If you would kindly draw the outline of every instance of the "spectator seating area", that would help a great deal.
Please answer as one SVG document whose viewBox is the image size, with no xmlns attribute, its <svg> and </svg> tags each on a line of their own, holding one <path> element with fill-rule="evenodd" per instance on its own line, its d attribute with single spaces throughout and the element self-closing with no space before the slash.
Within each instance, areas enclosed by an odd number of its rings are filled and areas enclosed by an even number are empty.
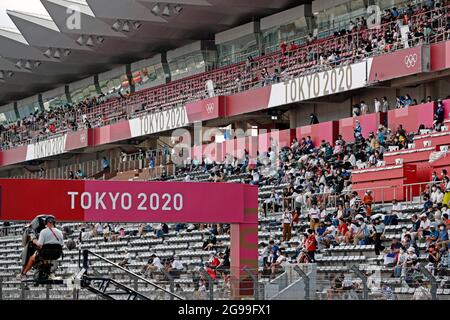
<svg viewBox="0 0 450 320">
<path fill-rule="evenodd" d="M 410 27 L 409 47 L 425 43 L 448 40 L 448 6 L 431 10 L 418 6 L 409 11 L 405 11 L 405 15 L 390 19 L 379 27 L 369 29 L 365 24 L 342 34 L 315 40 L 287 53 L 280 51 L 253 59 L 247 62 L 224 67 L 212 71 L 171 82 L 161 86 L 147 89 L 127 95 L 120 94 L 118 98 L 107 98 L 103 96 L 85 101 L 76 105 L 67 105 L 51 111 L 42 113 L 38 112 L 2 130 L 1 148 L 7 149 L 33 141 L 45 139 L 49 136 L 80 128 L 104 126 L 125 119 L 136 117 L 145 112 L 161 110 L 185 104 L 189 102 L 206 98 L 205 84 L 209 80 L 213 81 L 216 95 L 224 95 L 258 86 L 270 84 L 289 77 L 293 77 L 327 68 L 354 62 L 369 56 L 387 53 L 403 48 L 404 44 L 400 38 L 399 26 L 404 24 Z M 431 28 L 432 33 L 425 30 Z"/>
</svg>

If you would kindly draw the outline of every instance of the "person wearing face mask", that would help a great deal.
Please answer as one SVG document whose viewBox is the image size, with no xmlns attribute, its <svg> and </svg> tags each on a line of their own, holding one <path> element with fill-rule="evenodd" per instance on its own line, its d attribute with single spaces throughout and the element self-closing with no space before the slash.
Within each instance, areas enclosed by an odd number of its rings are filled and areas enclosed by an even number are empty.
<svg viewBox="0 0 450 320">
<path fill-rule="evenodd" d="M 399 278 L 402 276 L 402 268 L 405 263 L 407 256 L 406 252 L 405 251 L 401 246 L 399 249 L 398 257 L 397 255 L 397 260 L 396 264 L 394 268 L 394 277 Z"/>
<path fill-rule="evenodd" d="M 450 200 L 450 180 L 447 174 L 446 170 L 444 170 L 443 169 L 442 178 L 443 182 L 445 186 L 445 194 L 442 200 L 442 205 L 448 205 L 448 204 Z M 445 171 L 445 173 L 443 172 Z"/>
<path fill-rule="evenodd" d="M 444 196 L 443 192 L 442 192 L 440 187 L 433 186 L 432 189 L 431 198 L 431 202 L 432 200 L 433 204 L 438 204 L 442 203 L 442 201 Z"/>
<path fill-rule="evenodd" d="M 376 216 L 375 216 L 373 220 L 373 224 L 374 232 L 372 236 L 373 236 L 375 243 L 375 253 L 378 257 L 380 255 L 380 251 L 384 250 L 385 248 L 382 244 L 382 239 L 384 234 L 385 226 L 381 221 L 381 220 L 378 215 Z"/>
<path fill-rule="evenodd" d="M 438 225 L 439 230 L 439 234 L 437 239 L 437 243 L 442 244 L 440 245 L 446 248 L 448 247 L 448 243 L 449 237 L 447 228 L 445 224 L 443 223 L 442 223 Z"/>
<path fill-rule="evenodd" d="M 366 225 L 364 221 L 364 218 L 360 215 L 358 215 L 354 218 L 356 218 L 356 222 L 357 228 L 354 235 L 353 239 L 353 243 L 355 246 L 360 244 L 360 240 L 361 241 L 365 240 L 368 235 L 368 230 Z"/>
<path fill-rule="evenodd" d="M 417 236 L 419 241 L 430 236 L 430 232 L 431 222 L 428 218 L 427 214 L 426 213 L 422 213 L 420 216 L 420 226 L 417 232 Z"/>
</svg>

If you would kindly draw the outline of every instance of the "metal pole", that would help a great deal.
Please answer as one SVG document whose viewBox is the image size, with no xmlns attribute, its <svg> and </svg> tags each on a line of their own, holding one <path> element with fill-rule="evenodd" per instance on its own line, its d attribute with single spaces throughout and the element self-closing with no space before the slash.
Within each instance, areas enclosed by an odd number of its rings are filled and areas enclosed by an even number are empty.
<svg viewBox="0 0 450 320">
<path fill-rule="evenodd" d="M 164 270 L 163 269 L 163 274 L 166 276 L 169 281 L 169 289 L 171 293 L 174 293 L 174 279 L 172 275 L 168 272 L 167 272 Z M 173 300 L 173 296 L 171 294 L 170 299 L 171 300 Z"/>
<path fill-rule="evenodd" d="M 203 276 L 208 280 L 209 286 L 209 298 L 211 301 L 214 300 L 214 285 L 213 280 L 207 272 L 203 269 L 200 270 L 200 271 Z"/>
<path fill-rule="evenodd" d="M 358 266 L 354 265 L 352 265 L 350 269 L 355 272 L 358 277 L 362 280 L 363 288 L 363 300 L 368 300 L 368 289 L 367 280 L 367 276 L 359 270 Z"/>
<path fill-rule="evenodd" d="M 300 269 L 298 265 L 293 268 L 299 275 L 303 280 L 305 285 L 304 291 L 305 289 L 305 294 L 304 296 L 305 300 L 310 300 L 310 279 L 308 275 L 302 270 Z"/>
<path fill-rule="evenodd" d="M 251 270 L 245 266 L 243 269 L 243 271 L 247 273 L 252 280 L 253 281 L 254 299 L 255 300 L 259 300 L 259 292 L 258 279 L 256 275 L 251 272 Z"/>
<path fill-rule="evenodd" d="M 430 291 L 432 298 L 432 300 L 438 300 L 437 295 L 437 285 L 436 278 L 422 265 L 424 264 L 419 264 L 419 269 L 424 276 L 430 281 L 431 287 Z"/>
</svg>

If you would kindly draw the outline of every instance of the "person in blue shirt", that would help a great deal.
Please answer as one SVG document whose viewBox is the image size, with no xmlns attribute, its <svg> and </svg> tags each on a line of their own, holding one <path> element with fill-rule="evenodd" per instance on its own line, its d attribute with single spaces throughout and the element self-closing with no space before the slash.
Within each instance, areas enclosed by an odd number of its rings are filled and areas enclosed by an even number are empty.
<svg viewBox="0 0 450 320">
<path fill-rule="evenodd" d="M 155 161 L 153 157 L 151 157 L 149 161 L 149 168 L 152 169 L 155 167 Z"/>
<path fill-rule="evenodd" d="M 425 201 L 423 207 L 422 212 L 427 212 L 433 205 L 433 204 L 428 195 L 424 195 L 423 200 Z"/>
<path fill-rule="evenodd" d="M 384 145 L 385 139 L 385 135 L 382 128 L 380 128 L 377 135 L 378 141 L 380 145 Z"/>
<path fill-rule="evenodd" d="M 106 157 L 103 157 L 102 163 L 103 167 L 103 171 L 109 171 L 110 167 L 109 161 L 108 161 Z"/>
<path fill-rule="evenodd" d="M 77 179 L 84 179 L 85 177 L 85 176 L 84 172 L 80 169 L 79 169 L 76 174 L 77 175 Z"/>
<path fill-rule="evenodd" d="M 397 18 L 399 15 L 399 13 L 396 7 L 393 7 L 391 11 L 392 16 L 393 18 Z"/>
<path fill-rule="evenodd" d="M 449 240 L 448 231 L 445 224 L 443 223 L 442 223 L 438 226 L 439 230 L 439 234 L 437 239 L 437 243 L 438 242 L 448 241 Z"/>
<path fill-rule="evenodd" d="M 355 123 L 356 123 L 354 130 L 354 136 L 356 141 L 359 141 L 362 137 L 362 129 L 360 125 L 360 123 L 357 119 Z"/>
<path fill-rule="evenodd" d="M 413 104 L 413 100 L 412 99 L 409 95 L 410 94 L 406 94 L 404 99 L 403 104 L 406 107 L 408 107 L 412 105 Z"/>
<path fill-rule="evenodd" d="M 429 239 L 430 243 L 434 243 L 438 240 L 439 236 L 439 232 L 434 224 L 431 224 L 430 227 L 430 234 Z"/>
</svg>

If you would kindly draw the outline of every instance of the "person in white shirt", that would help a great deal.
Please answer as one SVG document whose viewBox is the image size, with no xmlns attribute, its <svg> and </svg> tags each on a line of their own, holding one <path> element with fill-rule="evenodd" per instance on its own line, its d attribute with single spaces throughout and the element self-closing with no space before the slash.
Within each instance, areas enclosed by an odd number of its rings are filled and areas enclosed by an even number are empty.
<svg viewBox="0 0 450 320">
<path fill-rule="evenodd" d="M 282 217 L 283 229 L 283 242 L 288 241 L 290 241 L 291 237 L 292 223 L 293 218 L 292 214 L 287 207 L 284 212 Z"/>
<path fill-rule="evenodd" d="M 377 98 L 375 98 L 374 101 L 374 105 L 375 113 L 381 112 L 382 106 L 380 100 Z"/>
<path fill-rule="evenodd" d="M 317 204 L 318 203 L 314 202 L 312 203 L 312 207 L 310 208 L 308 213 L 310 221 L 310 228 L 314 230 L 317 230 L 320 220 L 320 215 L 321 211 L 320 210 L 317 206 Z"/>
<path fill-rule="evenodd" d="M 249 183 L 252 185 L 258 185 L 259 183 L 260 177 L 258 171 L 254 170 L 252 172 L 252 181 Z"/>
<path fill-rule="evenodd" d="M 125 251 L 125 253 L 124 257 L 122 261 L 118 263 L 119 266 L 124 267 L 125 267 L 131 263 L 131 256 L 129 252 L 127 251 Z"/>
<path fill-rule="evenodd" d="M 143 269 L 142 272 L 144 275 L 148 275 L 151 279 L 152 278 L 154 273 L 159 272 L 164 268 L 159 257 L 158 257 L 154 254 L 152 254 L 147 264 Z"/>
<path fill-rule="evenodd" d="M 437 204 L 442 203 L 443 197 L 444 197 L 444 193 L 442 192 L 440 187 L 438 186 L 434 186 L 433 185 L 431 194 L 430 199 L 433 203 L 433 204 Z"/>
<path fill-rule="evenodd" d="M 369 113 L 369 109 L 366 103 L 364 102 L 366 101 L 361 101 L 360 104 L 360 109 L 361 115 L 364 115 Z"/>
<path fill-rule="evenodd" d="M 427 214 L 426 213 L 422 213 L 420 216 L 420 220 L 421 220 L 419 229 L 418 230 L 417 234 L 419 241 L 429 236 L 430 234 L 430 230 L 431 222 L 428 218 Z"/>
</svg>

